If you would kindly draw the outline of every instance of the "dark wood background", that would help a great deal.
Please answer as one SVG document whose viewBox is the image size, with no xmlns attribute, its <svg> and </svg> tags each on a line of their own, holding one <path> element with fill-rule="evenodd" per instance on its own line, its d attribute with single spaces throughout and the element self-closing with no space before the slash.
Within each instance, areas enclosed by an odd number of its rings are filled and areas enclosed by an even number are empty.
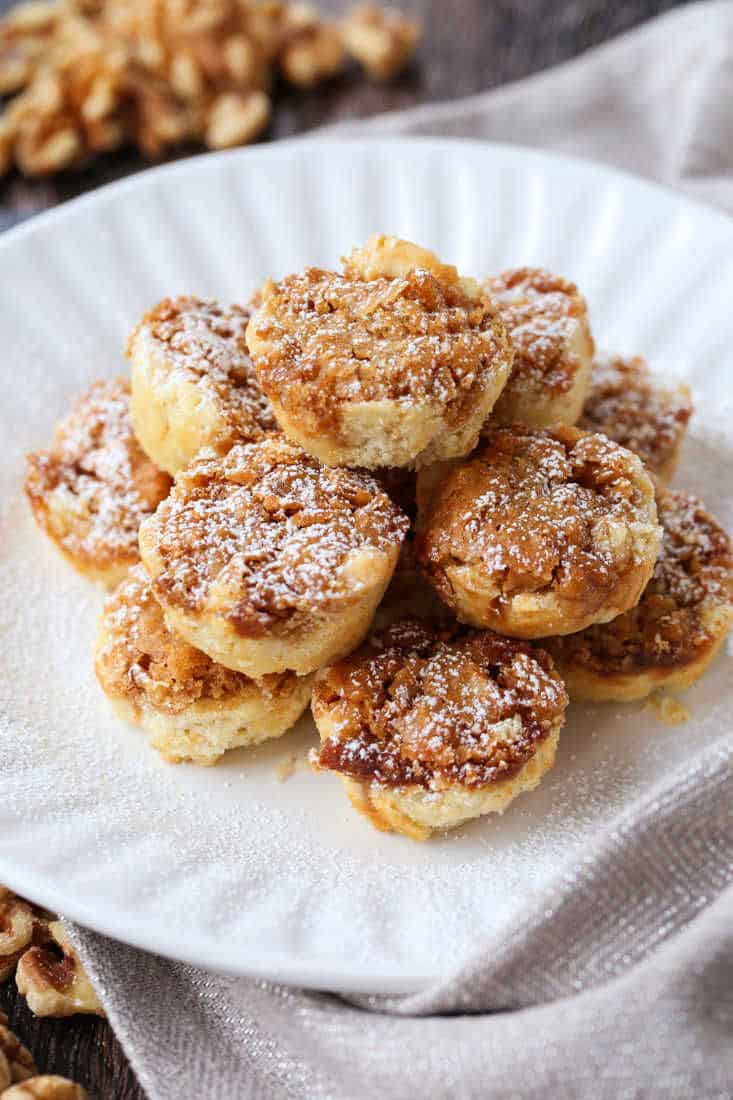
<svg viewBox="0 0 733 1100">
<path fill-rule="evenodd" d="M 440 0 L 392 0 L 404 9 L 418 13 L 425 24 L 425 39 L 414 67 L 390 87 L 371 85 L 353 70 L 322 88 L 306 94 L 279 88 L 269 140 L 303 132 L 322 124 L 436 100 L 457 98 L 518 78 L 570 58 L 652 16 L 678 6 L 678 0 Z M 143 1100 L 143 1095 L 110 1028 L 101 1020 L 77 1017 L 66 1021 L 35 1020 L 9 984 L 0 988 L 0 1008 L 8 1013 L 13 1028 L 31 1049 L 41 1070 L 69 1076 L 83 1083 L 97 1100 Z M 15 176 L 0 184 L 0 230 L 71 197 L 146 167 L 134 153 L 120 153 L 77 173 L 51 181 L 29 182 Z M 336 12 L 347 6 L 338 0 L 320 0 L 320 8 Z M 0 12 L 11 6 L 8 0 L 0 0 Z"/>
</svg>

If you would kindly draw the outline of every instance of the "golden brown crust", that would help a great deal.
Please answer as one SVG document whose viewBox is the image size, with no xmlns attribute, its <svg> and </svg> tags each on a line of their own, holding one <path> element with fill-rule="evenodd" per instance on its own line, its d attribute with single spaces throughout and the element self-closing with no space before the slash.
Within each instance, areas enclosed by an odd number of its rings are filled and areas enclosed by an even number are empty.
<svg viewBox="0 0 733 1100">
<path fill-rule="evenodd" d="M 333 731 L 322 743 L 317 759 L 319 767 L 384 788 L 422 788 L 436 793 L 453 787 L 483 788 L 511 777 L 528 763 L 540 743 L 561 725 L 567 701 L 565 689 L 544 651 L 488 632 L 467 631 L 453 626 L 437 627 L 415 620 L 405 620 L 372 637 L 361 650 L 318 674 L 311 704 L 318 729 Z"/>
<path fill-rule="evenodd" d="M 170 496 L 141 530 L 142 557 L 154 581 L 154 591 L 163 604 L 194 613 L 214 608 L 244 637 L 261 637 L 273 631 L 294 631 L 318 613 L 354 594 L 344 568 L 353 553 L 398 551 L 409 522 L 369 475 L 350 470 L 326 468 L 281 437 L 272 436 L 256 444 L 237 444 L 223 459 L 206 453 L 178 475 Z"/>
<path fill-rule="evenodd" d="M 286 692 L 296 678 L 293 673 L 271 675 L 255 682 L 244 674 L 225 668 L 168 629 L 161 608 L 153 595 L 151 583 L 143 567 L 133 567 L 128 576 L 106 602 L 102 616 L 104 643 L 95 653 L 95 668 L 102 687 L 108 696 L 129 701 L 136 710 L 147 705 L 165 714 L 181 714 L 195 702 L 215 699 L 223 704 L 255 688 L 274 701 L 280 693 Z"/>
<path fill-rule="evenodd" d="M 733 623 L 733 553 L 728 535 L 695 496 L 685 492 L 668 490 L 659 494 L 657 504 L 663 531 L 662 549 L 651 579 L 638 605 L 609 623 L 597 625 L 569 637 L 547 640 L 547 644 L 569 677 L 573 695 L 613 699 L 638 698 L 663 685 L 687 687 L 701 674 Z"/>
<path fill-rule="evenodd" d="M 138 531 L 141 520 L 151 514 L 168 493 L 171 484 L 170 477 L 155 467 L 142 450 L 133 433 L 129 412 L 130 386 L 125 378 L 110 381 L 98 381 L 77 401 L 69 415 L 57 425 L 52 445 L 48 449 L 29 455 L 25 488 L 36 519 L 72 564 L 82 572 L 106 583 L 116 583 L 131 564 L 139 560 Z"/>
<path fill-rule="evenodd" d="M 652 571 L 659 540 L 652 486 L 637 457 L 604 437 L 568 428 L 532 432 L 517 424 L 513 429 L 494 429 L 467 463 L 421 475 L 418 484 L 420 513 L 416 545 L 417 556 L 441 597 L 465 621 L 518 636 L 540 637 L 553 633 L 568 633 L 619 614 L 637 600 Z"/>
<path fill-rule="evenodd" d="M 90 1100 L 89 1093 L 80 1085 L 66 1078 L 56 1075 L 41 1075 L 32 1077 L 12 1086 L 2 1094 L 3 1100 Z"/>
<path fill-rule="evenodd" d="M 380 237 L 377 244 L 352 254 L 343 274 L 312 268 L 263 287 L 261 306 L 251 321 L 247 334 L 259 378 L 285 430 L 293 419 L 314 438 L 323 433 L 348 448 L 353 427 L 348 414 L 356 407 L 396 404 L 406 419 L 418 409 L 433 412 L 427 441 L 417 437 L 412 459 L 442 430 L 456 430 L 469 420 L 477 404 L 501 373 L 501 384 L 512 358 L 509 341 L 493 306 L 451 268 L 417 247 Z M 401 248 L 414 251 L 418 267 L 399 260 Z"/>
<path fill-rule="evenodd" d="M 251 316 L 251 308 L 234 304 L 228 307 L 192 296 L 164 299 L 145 315 L 128 340 L 128 357 L 133 357 L 139 342 L 145 347 L 147 354 L 155 354 L 178 380 L 196 385 L 200 392 L 215 400 L 221 419 L 221 437 L 245 440 L 256 440 L 277 427 L 272 411 L 259 385 L 246 342 L 246 329 Z"/>
<path fill-rule="evenodd" d="M 600 432 L 636 453 L 650 472 L 664 485 L 668 482 L 676 467 L 681 446 L 693 408 L 690 390 L 685 384 L 667 388 L 658 384 L 643 358 L 615 356 L 597 360 L 593 365 L 590 390 L 578 426 L 591 431 Z"/>
<path fill-rule="evenodd" d="M 543 269 L 525 267 L 506 271 L 485 281 L 484 288 L 494 301 L 511 338 L 515 353 L 511 376 L 493 412 L 494 421 L 502 424 L 530 417 L 534 406 L 536 413 L 531 420 L 532 426 L 548 426 L 561 421 L 554 419 L 555 409 L 574 411 L 573 422 L 579 414 L 587 387 L 587 371 L 594 349 L 585 301 L 575 285 Z"/>
</svg>

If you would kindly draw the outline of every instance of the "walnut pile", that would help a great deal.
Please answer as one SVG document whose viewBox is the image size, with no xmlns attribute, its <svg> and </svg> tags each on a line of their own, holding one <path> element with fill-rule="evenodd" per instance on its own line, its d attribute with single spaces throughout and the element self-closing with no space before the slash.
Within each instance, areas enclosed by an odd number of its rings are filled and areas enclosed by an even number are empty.
<svg viewBox="0 0 733 1100">
<path fill-rule="evenodd" d="M 185 143 L 202 143 L 214 150 L 252 142 L 268 124 L 271 112 L 270 90 L 277 71 L 298 88 L 310 88 L 341 71 L 350 55 L 375 79 L 390 79 L 410 61 L 420 36 L 419 24 L 397 12 L 369 4 L 359 6 L 340 24 L 325 22 L 310 5 L 279 0 L 25 0 L 0 20 L 0 95 L 12 96 L 0 118 L 0 176 L 16 167 L 27 176 L 42 176 L 83 164 L 96 155 L 133 144 L 152 160 Z"/>
<path fill-rule="evenodd" d="M 26 997 L 30 1009 L 38 1016 L 67 1016 L 78 1013 L 104 1015 L 103 1010 L 61 923 L 49 912 L 18 896 L 4 886 L 0 886 L 0 983 L 15 975 L 19 992 Z M 0 1028 L 0 1053 L 3 1049 L 2 1032 Z"/>
</svg>

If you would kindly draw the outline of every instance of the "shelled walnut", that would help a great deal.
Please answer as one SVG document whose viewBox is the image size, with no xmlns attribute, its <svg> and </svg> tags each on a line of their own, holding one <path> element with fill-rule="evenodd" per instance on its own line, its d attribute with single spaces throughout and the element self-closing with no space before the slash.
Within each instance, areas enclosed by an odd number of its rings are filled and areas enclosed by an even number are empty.
<svg viewBox="0 0 733 1100">
<path fill-rule="evenodd" d="M 85 1089 L 68 1079 L 54 1075 L 46 1075 L 32 1077 L 18 1084 L 12 1086 L 0 1094 L 0 1100 L 90 1100 L 89 1095 Z"/>
<path fill-rule="evenodd" d="M 12 1083 L 24 1081 L 34 1076 L 37 1072 L 32 1056 L 15 1035 L 8 1029 L 8 1017 L 0 1011 L 0 1090 L 7 1089 Z M 6 1096 L 5 1092 L 0 1092 L 0 1096 Z"/>
<path fill-rule="evenodd" d="M 301 88 L 310 88 L 342 71 L 346 61 L 346 54 L 341 35 L 337 27 L 321 22 L 315 9 L 308 4 L 298 3 L 286 10 L 283 21 L 283 43 L 280 55 L 280 63 L 283 73 L 290 82 Z"/>
<path fill-rule="evenodd" d="M 19 960 L 30 947 L 47 943 L 49 939 L 48 926 L 47 922 L 51 915 L 45 911 L 20 898 L 7 888 L 0 886 L 0 982 L 7 980 L 14 974 Z"/>
<path fill-rule="evenodd" d="M 16 975 L 16 981 L 19 992 L 25 997 L 32 1012 L 38 1016 L 67 1016 L 77 1014 L 94 1014 L 103 1016 L 104 1012 L 94 990 L 66 933 L 61 922 L 51 922 L 48 927 L 52 942 L 46 947 L 34 947 L 24 953 L 18 964 Z"/>
<path fill-rule="evenodd" d="M 341 30 L 345 47 L 348 53 L 363 66 L 373 79 L 383 81 L 391 80 L 412 58 L 420 38 L 421 30 L 419 22 L 406 16 L 394 9 L 384 9 L 374 4 L 366 3 L 358 6 L 351 11 L 343 22 Z"/>
<path fill-rule="evenodd" d="M 0 23 L 0 95 L 14 94 L 29 82 L 40 60 L 43 56 L 62 16 L 61 5 L 42 0 L 18 4 Z"/>
<path fill-rule="evenodd" d="M 271 104 L 267 95 L 261 91 L 254 90 L 245 94 L 231 92 L 222 94 L 211 104 L 208 114 L 204 136 L 207 146 L 212 149 L 220 149 L 246 144 L 255 139 L 268 123 L 271 115 Z"/>
</svg>

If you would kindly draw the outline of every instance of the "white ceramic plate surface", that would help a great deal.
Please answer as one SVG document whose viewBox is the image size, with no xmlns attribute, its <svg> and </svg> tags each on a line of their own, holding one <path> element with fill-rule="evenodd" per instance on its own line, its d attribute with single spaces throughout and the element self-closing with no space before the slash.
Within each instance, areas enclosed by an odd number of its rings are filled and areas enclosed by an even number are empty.
<svg viewBox="0 0 733 1100">
<path fill-rule="evenodd" d="M 212 770 L 163 765 L 139 732 L 114 718 L 93 677 L 90 646 L 102 594 L 75 574 L 34 526 L 21 491 L 24 452 L 45 444 L 72 397 L 94 378 L 121 371 L 124 339 L 139 315 L 162 296 L 188 292 L 229 300 L 246 298 L 260 281 L 310 264 L 329 265 L 376 230 L 424 242 L 467 274 L 479 275 L 517 264 L 544 264 L 577 281 L 589 299 L 597 342 L 605 349 L 646 354 L 660 372 L 692 382 L 698 407 L 676 483 L 692 488 L 731 526 L 731 349 L 733 345 L 733 222 L 668 191 L 587 163 L 485 143 L 403 140 L 293 143 L 194 159 L 142 174 L 43 216 L 0 238 L 1 462 L 0 488 L 0 880 L 97 930 L 151 950 L 214 968 L 338 990 L 393 992 L 419 988 L 465 958 L 481 937 L 510 923 L 539 887 L 571 865 L 584 843 L 606 828 L 623 809 L 725 729 L 733 706 L 730 650 L 686 698 L 691 721 L 669 729 L 640 707 L 572 707 L 555 768 L 536 793 L 522 798 L 500 819 L 483 820 L 427 845 L 377 833 L 349 807 L 337 778 L 313 775 L 302 765 L 285 783 L 276 775 L 279 762 L 315 741 L 312 724 L 254 752 L 237 751 Z"/>
</svg>

